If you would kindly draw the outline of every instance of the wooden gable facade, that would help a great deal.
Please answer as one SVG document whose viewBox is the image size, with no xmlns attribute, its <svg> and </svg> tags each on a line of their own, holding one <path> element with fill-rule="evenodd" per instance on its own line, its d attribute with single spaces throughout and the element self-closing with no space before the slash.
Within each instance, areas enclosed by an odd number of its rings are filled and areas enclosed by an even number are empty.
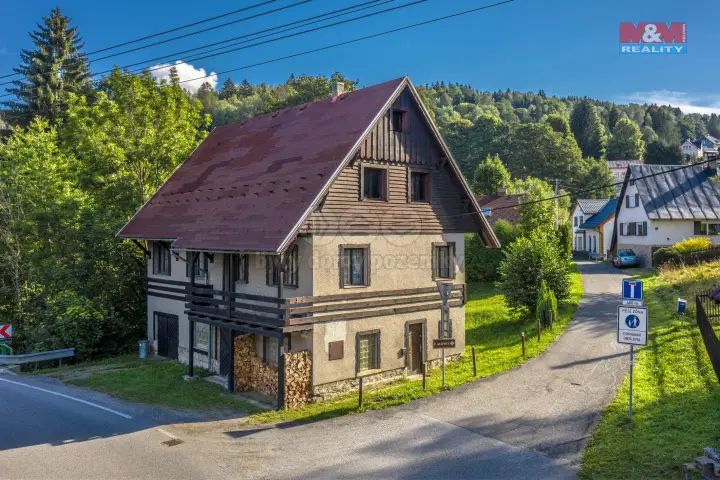
<svg viewBox="0 0 720 480">
<path fill-rule="evenodd" d="M 481 228 L 477 216 L 472 214 L 472 205 L 456 172 L 445 156 L 443 150 L 410 89 L 407 85 L 391 106 L 380 117 L 362 141 L 354 158 L 340 173 L 330 187 L 324 199 L 303 225 L 299 232 L 316 234 L 353 233 L 364 234 L 447 233 L 477 232 Z M 364 168 L 382 169 L 384 173 L 384 200 L 370 200 L 363 198 Z M 412 172 L 429 173 L 429 202 L 412 201 L 410 193 Z"/>
</svg>

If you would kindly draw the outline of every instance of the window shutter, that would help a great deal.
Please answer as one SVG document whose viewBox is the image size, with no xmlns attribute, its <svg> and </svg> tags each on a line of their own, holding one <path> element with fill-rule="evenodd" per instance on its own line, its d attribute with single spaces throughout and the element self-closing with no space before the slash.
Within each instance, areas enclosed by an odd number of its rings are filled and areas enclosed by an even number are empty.
<svg viewBox="0 0 720 480">
<path fill-rule="evenodd" d="M 381 198 L 386 201 L 389 201 L 388 194 L 388 170 L 382 168 L 380 178 Z"/>
<path fill-rule="evenodd" d="M 365 282 L 366 285 L 369 286 L 371 285 L 371 266 L 370 249 L 369 247 L 364 249 L 365 274 L 366 275 Z"/>
<path fill-rule="evenodd" d="M 626 208 L 630 208 L 630 203 L 629 199 L 630 199 L 629 195 L 626 195 L 625 199 L 626 201 Z"/>
<path fill-rule="evenodd" d="M 455 279 L 456 277 L 456 268 L 455 243 L 449 243 L 449 254 L 450 274 L 450 278 Z"/>
<path fill-rule="evenodd" d="M 364 182 L 364 166 L 360 164 L 359 173 L 359 200 L 363 201 L 364 197 L 364 191 L 365 187 Z"/>
<path fill-rule="evenodd" d="M 433 282 L 437 277 L 436 276 L 438 261 L 438 250 L 434 244 L 433 244 L 431 248 L 431 266 L 432 278 Z"/>
<path fill-rule="evenodd" d="M 625 235 L 625 225 L 624 223 L 620 223 L 619 226 L 620 231 L 620 235 Z"/>
<path fill-rule="evenodd" d="M 342 245 L 339 248 L 339 280 L 340 288 L 344 288 L 345 284 L 344 282 L 345 274 L 345 251 Z"/>
<path fill-rule="evenodd" d="M 429 203 L 431 202 L 431 184 L 432 186 L 431 179 L 431 174 L 429 173 L 424 176 L 424 185 L 426 197 L 425 196 L 425 201 Z"/>
<path fill-rule="evenodd" d="M 644 221 L 642 225 L 643 225 L 643 231 L 642 235 L 645 236 L 649 235 L 648 234 L 647 225 L 647 221 Z"/>
<path fill-rule="evenodd" d="M 186 251 L 186 277 L 191 277 L 191 271 L 190 269 L 193 257 L 193 256 L 192 252 L 188 251 Z"/>
<path fill-rule="evenodd" d="M 271 264 L 272 260 L 271 256 L 267 255 L 266 256 L 266 285 L 271 285 Z"/>
<path fill-rule="evenodd" d="M 639 206 L 639 195 L 637 192 L 635 195 L 635 201 L 634 206 L 637 207 Z"/>
</svg>

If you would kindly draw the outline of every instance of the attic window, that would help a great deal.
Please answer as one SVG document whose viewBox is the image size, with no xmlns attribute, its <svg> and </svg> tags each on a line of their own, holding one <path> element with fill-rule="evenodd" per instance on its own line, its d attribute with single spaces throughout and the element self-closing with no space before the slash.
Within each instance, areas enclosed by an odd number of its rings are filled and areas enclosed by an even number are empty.
<svg viewBox="0 0 720 480">
<path fill-rule="evenodd" d="M 362 198 L 366 200 L 387 200 L 387 170 L 382 168 L 375 168 L 363 167 L 362 172 Z"/>
<path fill-rule="evenodd" d="M 407 112 L 400 110 L 392 110 L 392 130 L 395 132 L 406 132 L 406 118 Z"/>
<path fill-rule="evenodd" d="M 411 202 L 424 202 L 426 203 L 430 201 L 430 174 L 426 172 L 411 172 Z"/>
</svg>

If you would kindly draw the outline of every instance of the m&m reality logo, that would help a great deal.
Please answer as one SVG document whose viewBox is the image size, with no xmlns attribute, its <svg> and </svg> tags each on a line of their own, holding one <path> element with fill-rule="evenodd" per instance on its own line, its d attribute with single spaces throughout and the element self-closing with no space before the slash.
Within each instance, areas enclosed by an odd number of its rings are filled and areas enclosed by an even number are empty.
<svg viewBox="0 0 720 480">
<path fill-rule="evenodd" d="M 676 22 L 671 23 L 657 22 L 645 23 L 622 22 L 620 26 L 620 54 L 687 54 L 687 24 Z"/>
</svg>

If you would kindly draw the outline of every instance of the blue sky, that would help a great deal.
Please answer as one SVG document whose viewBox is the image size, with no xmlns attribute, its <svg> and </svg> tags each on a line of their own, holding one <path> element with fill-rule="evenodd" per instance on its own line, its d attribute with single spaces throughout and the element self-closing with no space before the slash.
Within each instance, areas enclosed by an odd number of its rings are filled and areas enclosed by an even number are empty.
<svg viewBox="0 0 720 480">
<path fill-rule="evenodd" d="M 549 94 L 586 96 L 625 103 L 629 101 L 669 103 L 689 111 L 720 112 L 720 63 L 718 59 L 720 4 L 717 0 L 623 0 L 516 0 L 512 3 L 443 22 L 329 50 L 229 74 L 237 82 L 247 77 L 251 82 L 280 83 L 291 73 L 328 74 L 338 70 L 369 85 L 407 74 L 417 84 L 441 80 L 469 84 L 482 90 L 512 89 L 525 91 L 543 89 Z M 29 2 L 0 2 L 0 18 L 4 19 L 0 39 L 0 71 L 3 75 L 18 63 L 20 49 L 31 47 L 27 32 L 56 5 L 71 18 L 91 51 L 259 2 L 250 0 L 232 2 L 185 0 L 102 2 L 83 0 L 33 0 Z M 306 50 L 493 3 L 494 0 L 431 0 L 394 12 L 262 46 L 194 62 L 180 70 L 182 78 L 192 78 Z M 94 71 L 103 71 L 115 64 L 124 65 L 237 36 L 363 2 L 363 0 L 316 0 L 281 12 L 156 47 L 93 63 Z M 687 22 L 688 55 L 619 55 L 619 22 Z M 299 0 L 278 0 L 274 3 L 203 26 L 294 3 Z M 408 3 L 413 0 L 397 0 L 378 9 Z M 217 81 L 222 83 L 228 75 L 220 75 Z"/>
</svg>

